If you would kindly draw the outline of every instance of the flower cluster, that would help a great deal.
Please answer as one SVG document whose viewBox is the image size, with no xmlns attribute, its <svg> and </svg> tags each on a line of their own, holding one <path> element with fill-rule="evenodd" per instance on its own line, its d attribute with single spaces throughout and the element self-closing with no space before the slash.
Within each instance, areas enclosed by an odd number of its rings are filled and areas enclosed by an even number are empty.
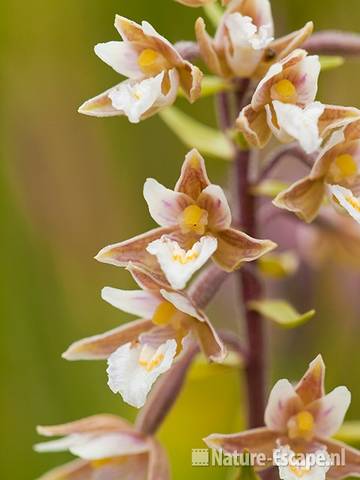
<svg viewBox="0 0 360 480">
<path fill-rule="evenodd" d="M 177 44 L 173 45 L 145 21 L 140 24 L 116 15 L 115 26 L 123 40 L 96 45 L 95 53 L 126 80 L 83 104 L 79 112 L 98 117 L 124 115 L 134 124 L 172 106 L 180 91 L 191 103 L 201 97 L 203 73 L 187 59 L 200 56 L 220 87 L 217 94 L 228 102 L 231 95 L 237 99 L 235 115 L 220 111 L 227 118 L 217 139 L 221 146 L 228 145 L 234 156 L 240 202 L 240 217 L 234 222 L 224 189 L 210 181 L 199 149 L 194 148 L 187 154 L 174 189 L 169 189 L 151 177 L 145 181 L 143 193 L 150 215 L 158 227 L 129 239 L 103 248 L 96 257 L 98 261 L 127 269 L 140 288 L 130 291 L 106 286 L 102 291 L 102 298 L 116 308 L 133 315 L 137 318 L 110 331 L 74 342 L 62 356 L 68 360 L 107 360 L 108 386 L 127 403 L 149 414 L 149 402 L 155 391 L 162 401 L 151 423 L 160 423 L 181 386 L 185 372 L 196 352 L 201 350 L 209 362 L 223 362 L 229 346 L 240 352 L 247 367 L 249 410 L 256 395 L 261 399 L 262 335 L 259 323 L 265 315 L 282 324 L 295 326 L 314 314 L 299 316 L 284 302 L 264 303 L 257 266 L 276 245 L 273 241 L 257 238 L 257 207 L 255 197 L 270 166 L 260 164 L 250 149 L 263 149 L 273 136 L 282 144 L 296 143 L 285 148 L 285 154 L 298 149 L 311 168 L 309 174 L 273 195 L 273 206 L 295 213 L 304 222 L 312 222 L 319 214 L 322 205 L 327 199 L 341 214 L 345 211 L 360 224 L 360 177 L 358 171 L 360 156 L 360 109 L 329 105 L 316 100 L 321 59 L 304 48 L 313 30 L 312 22 L 282 38 L 274 39 L 274 24 L 269 0 L 228 0 L 217 6 L 213 0 L 177 0 L 180 4 L 222 12 L 214 38 L 209 37 L 202 17 L 195 24 L 196 43 L 190 56 Z M 324 395 L 324 361 L 318 355 L 296 387 L 286 380 L 277 381 L 270 395 L 263 420 L 266 426 L 231 435 L 212 434 L 204 440 L 208 445 L 232 453 L 250 452 L 265 453 L 271 466 L 272 451 L 277 447 L 290 452 L 325 452 L 331 454 L 345 448 L 347 464 L 329 468 L 328 477 L 336 479 L 360 474 L 360 452 L 331 439 L 341 425 L 350 402 L 350 393 L 344 386 Z M 124 478 L 163 480 L 170 478 L 165 454 L 153 435 L 158 425 L 146 429 L 140 420 L 133 426 L 118 417 L 102 415 L 55 427 L 39 427 L 39 434 L 64 438 L 35 446 L 38 451 L 68 450 L 80 459 L 45 476 L 43 480 L 80 479 L 106 480 Z M 217 279 L 237 270 L 241 281 L 243 306 L 249 332 L 248 345 L 244 348 L 239 340 L 216 330 L 203 310 L 215 289 Z M 211 259 L 213 263 L 210 278 L 200 276 L 188 288 L 188 283 Z M 207 300 L 200 301 L 193 287 L 197 281 Z M 156 390 L 151 388 L 162 374 L 167 380 Z M 283 478 L 294 478 L 284 470 L 279 470 Z M 297 477 L 306 476 L 309 472 L 295 471 Z M 252 176 L 258 169 L 261 173 L 255 181 Z M 195 148 L 198 130 L 192 136 Z M 182 134 L 186 117 L 181 117 Z M 262 417 L 254 423 L 262 425 Z"/>
</svg>

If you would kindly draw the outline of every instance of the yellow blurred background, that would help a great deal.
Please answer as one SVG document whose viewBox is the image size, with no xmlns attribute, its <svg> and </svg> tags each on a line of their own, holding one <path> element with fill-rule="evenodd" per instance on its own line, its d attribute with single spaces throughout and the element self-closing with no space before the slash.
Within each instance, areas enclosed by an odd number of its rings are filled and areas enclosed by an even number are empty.
<svg viewBox="0 0 360 480">
<path fill-rule="evenodd" d="M 101 0 L 64 0 L 60 2 L 4 0 L 0 3 L 1 71 L 3 83 L 0 173 L 1 271 L 0 300 L 0 377 L 2 382 L 0 403 L 1 429 L 4 444 L 1 450 L 1 479 L 30 480 L 70 458 L 67 454 L 41 455 L 32 452 L 32 444 L 40 440 L 35 433 L 35 424 L 60 423 L 96 413 L 111 412 L 133 418 L 135 413 L 107 388 L 104 363 L 68 363 L 59 356 L 73 340 L 110 329 L 131 318 L 101 301 L 99 293 L 103 285 L 129 289 L 134 286 L 126 271 L 95 262 L 93 257 L 101 247 L 132 236 L 154 226 L 142 197 L 142 184 L 151 175 L 166 185 L 173 185 L 177 177 L 186 149 L 157 117 L 137 125 L 130 125 L 125 118 L 101 119 L 79 116 L 77 109 L 81 102 L 119 82 L 118 75 L 98 59 L 92 51 L 95 43 L 118 39 L 113 24 L 115 12 L 139 21 L 146 19 L 170 40 L 193 39 L 193 23 L 202 10 L 188 9 L 170 0 Z M 347 418 L 360 418 L 359 346 L 360 318 L 356 292 L 360 287 L 359 274 L 353 271 L 350 284 L 355 293 L 346 297 L 343 272 L 334 271 L 331 260 L 314 278 L 312 297 L 306 307 L 315 307 L 319 313 L 311 323 L 294 332 L 272 329 L 272 378 L 298 378 L 315 355 L 322 352 L 328 366 L 327 389 L 345 383 L 353 393 L 353 402 Z M 190 469 L 191 448 L 203 447 L 201 437 L 214 431 L 230 432 L 241 426 L 244 410 L 238 371 L 210 367 L 205 376 L 191 378 L 160 434 L 172 460 L 174 478 L 225 478 L 226 470 Z M 360 23 L 360 0 L 272 0 L 278 35 L 293 31 L 312 18 L 317 29 L 335 28 L 356 31 Z M 359 61 L 348 61 L 344 67 L 322 74 L 319 98 L 323 102 L 360 106 Z M 190 108 L 180 99 L 179 106 L 210 125 L 215 122 L 211 99 L 205 99 Z M 209 175 L 215 182 L 226 183 L 228 165 L 216 159 L 207 159 Z M 214 323 L 232 320 L 233 312 L 226 309 L 227 302 L 220 300 L 212 310 Z M 302 287 L 295 277 L 287 290 L 294 300 Z"/>
</svg>

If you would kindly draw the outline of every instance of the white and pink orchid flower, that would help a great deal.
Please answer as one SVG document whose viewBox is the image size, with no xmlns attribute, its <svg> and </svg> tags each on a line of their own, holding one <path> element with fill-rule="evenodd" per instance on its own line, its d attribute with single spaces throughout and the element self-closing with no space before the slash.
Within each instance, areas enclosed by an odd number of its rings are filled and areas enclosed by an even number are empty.
<svg viewBox="0 0 360 480">
<path fill-rule="evenodd" d="M 156 31 L 150 24 L 144 21 L 141 25 L 118 15 L 115 19 L 115 26 L 124 41 L 113 41 L 96 45 L 95 52 L 101 59 L 118 73 L 129 78 L 116 86 L 97 96 L 87 101 L 79 108 L 79 112 L 91 116 L 104 117 L 122 115 L 126 115 L 131 123 L 136 123 L 155 114 L 161 109 L 171 104 L 175 101 L 180 86 L 191 103 L 200 96 L 202 73 L 198 68 L 182 58 L 173 45 L 160 35 Z"/>
<path fill-rule="evenodd" d="M 279 62 L 272 65 L 264 77 L 259 83 L 252 98 L 251 103 L 241 111 L 237 121 L 237 126 L 250 144 L 260 148 L 264 147 L 270 138 L 272 133 L 283 143 L 288 143 L 294 140 L 298 140 L 303 149 L 308 153 L 315 151 L 321 144 L 320 132 L 318 126 L 319 120 L 326 107 L 319 102 L 314 102 L 316 96 L 318 78 L 320 71 L 320 63 L 317 55 L 308 56 L 307 52 L 301 49 L 297 49 Z"/>
<path fill-rule="evenodd" d="M 351 395 L 348 389 L 343 386 L 338 387 L 326 395 L 324 389 L 325 366 L 320 354 L 310 365 L 308 370 L 295 387 L 286 379 L 279 380 L 272 389 L 265 412 L 265 427 L 258 428 L 238 433 L 225 435 L 219 434 L 213 434 L 204 439 L 206 444 L 211 448 L 222 449 L 227 452 L 239 454 L 244 451 L 263 455 L 269 460 L 264 466 L 263 461 L 256 465 L 257 469 L 266 468 L 272 465 L 273 451 L 279 447 L 288 445 L 290 449 L 296 452 L 314 452 L 320 449 L 326 450 L 328 454 L 344 452 L 345 464 L 341 465 L 332 465 L 327 474 L 328 478 L 338 479 L 353 475 L 360 476 L 360 452 L 331 438 L 339 429 L 342 424 L 351 400 Z"/>
<path fill-rule="evenodd" d="M 209 182 L 205 166 L 205 162 L 197 150 L 191 150 L 186 157 L 179 179 L 174 190 L 170 190 L 153 179 L 148 179 L 144 186 L 144 196 L 149 208 L 150 214 L 161 227 L 126 241 L 103 248 L 95 258 L 100 261 L 118 266 L 126 266 L 128 262 L 143 266 L 158 275 L 162 275 L 161 267 L 165 275 L 174 288 L 179 288 L 184 285 L 194 271 L 202 266 L 210 256 L 223 270 L 232 271 L 237 268 L 244 262 L 255 260 L 277 246 L 272 241 L 255 239 L 240 231 L 231 227 L 232 219 L 230 209 L 222 188 Z"/>
<path fill-rule="evenodd" d="M 38 426 L 38 433 L 47 437 L 61 436 L 62 438 L 38 444 L 34 447 L 37 452 L 57 452 L 68 451 L 80 458 L 74 461 L 59 467 L 42 476 L 40 480 L 80 480 L 84 479 L 109 480 L 121 479 L 144 480 L 166 480 L 170 478 L 169 467 L 166 453 L 154 437 L 145 435 L 136 430 L 131 424 L 121 418 L 111 415 L 98 415 L 62 425 L 52 426 Z"/>
<path fill-rule="evenodd" d="M 62 356 L 68 360 L 93 360 L 104 359 L 108 360 L 108 384 L 112 391 L 121 395 L 125 402 L 137 408 L 143 407 L 152 386 L 159 376 L 170 369 L 175 359 L 180 355 L 188 340 L 194 336 L 208 359 L 217 362 L 222 362 L 226 355 L 225 347 L 203 311 L 199 310 L 185 293 L 174 291 L 171 287 L 140 267 L 131 266 L 127 267 L 142 290 L 130 291 L 107 287 L 102 290 L 102 298 L 116 308 L 136 316 L 141 319 L 126 324 L 108 332 L 75 342 Z"/>
<path fill-rule="evenodd" d="M 217 75 L 224 77 L 261 78 L 274 61 L 279 61 L 299 46 L 311 35 L 313 28 L 311 21 L 300 30 L 277 40 L 273 40 L 274 30 L 273 19 L 269 0 L 230 0 L 213 40 L 207 33 L 204 21 L 201 17 L 197 20 L 195 30 L 201 53 L 209 69 Z"/>
<path fill-rule="evenodd" d="M 350 190 L 359 193 L 360 183 L 359 167 L 360 163 L 360 111 L 354 108 L 344 108 L 337 110 L 338 116 L 335 120 L 334 128 L 326 127 L 328 134 L 326 139 L 319 151 L 309 174 L 296 182 L 279 194 L 274 200 L 274 206 L 293 212 L 306 222 L 311 222 L 317 217 L 324 199 L 333 195 L 339 200 L 342 206 L 346 205 L 350 207 L 350 212 L 356 211 L 356 198 Z M 331 111 L 331 105 L 326 108 Z M 351 201 L 346 201 L 347 197 Z"/>
</svg>

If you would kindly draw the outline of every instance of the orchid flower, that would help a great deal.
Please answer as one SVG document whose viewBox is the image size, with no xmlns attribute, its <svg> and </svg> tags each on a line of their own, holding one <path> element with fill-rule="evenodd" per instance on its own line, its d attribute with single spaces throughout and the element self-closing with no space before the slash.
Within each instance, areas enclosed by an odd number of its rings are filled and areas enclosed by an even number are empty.
<svg viewBox="0 0 360 480">
<path fill-rule="evenodd" d="M 259 83 L 252 98 L 251 103 L 241 111 L 237 121 L 237 126 L 250 144 L 260 148 L 264 147 L 270 138 L 272 133 L 283 143 L 288 143 L 296 139 L 307 153 L 311 153 L 320 147 L 321 139 L 319 133 L 318 122 L 326 107 L 319 102 L 314 102 L 317 90 L 317 84 L 320 71 L 320 65 L 318 55 L 308 56 L 306 51 L 298 49 L 290 53 L 287 57 L 271 66 L 265 76 Z"/>
<path fill-rule="evenodd" d="M 300 45 L 311 35 L 313 27 L 312 22 L 307 23 L 302 29 L 277 40 L 273 40 L 274 28 L 272 14 L 269 0 L 232 0 L 229 4 L 218 28 L 214 40 L 207 34 L 204 20 L 200 17 L 196 23 L 196 35 L 202 56 L 210 70 L 220 77 L 239 77 L 248 78 L 252 77 L 261 78 L 273 62 L 278 61 L 286 56 Z"/>
<path fill-rule="evenodd" d="M 190 277 L 210 256 L 223 270 L 232 271 L 237 268 L 244 262 L 255 260 L 277 246 L 271 240 L 257 240 L 238 230 L 231 227 L 232 217 L 226 197 L 221 187 L 211 184 L 208 178 L 203 158 L 196 150 L 192 150 L 185 158 L 180 177 L 174 190 L 170 190 L 153 179 L 148 179 L 144 186 L 144 194 L 151 216 L 161 227 L 126 241 L 103 248 L 95 258 L 100 261 L 118 266 L 126 266 L 128 262 L 143 266 L 161 276 L 160 265 L 173 288 L 180 288 Z"/>
<path fill-rule="evenodd" d="M 350 212 L 356 211 L 356 199 L 349 189 L 359 190 L 360 182 L 359 166 L 360 162 L 360 111 L 352 108 L 350 112 L 354 115 L 344 119 L 345 125 L 340 126 L 340 120 L 336 120 L 336 129 L 329 132 L 327 140 L 319 151 L 309 175 L 298 181 L 282 192 L 275 198 L 273 203 L 278 207 L 291 211 L 307 222 L 312 222 L 317 216 L 324 199 L 328 193 L 335 195 L 343 206 L 350 205 Z M 333 186 L 328 187 L 328 183 Z M 347 197 L 351 201 L 346 201 Z"/>
<path fill-rule="evenodd" d="M 155 438 L 142 434 L 126 421 L 119 417 L 111 415 L 98 415 L 63 425 L 38 427 L 38 433 L 47 437 L 62 436 L 62 438 L 38 444 L 34 447 L 37 452 L 55 452 L 68 451 L 80 458 L 72 462 L 57 468 L 42 476 L 40 480 L 79 480 L 84 479 L 109 480 L 113 479 L 150 480 L 168 480 L 170 476 L 168 462 L 165 452 Z"/>
<path fill-rule="evenodd" d="M 204 439 L 206 444 L 211 448 L 222 449 L 229 453 L 240 453 L 246 450 L 257 454 L 262 453 L 269 460 L 265 467 L 269 467 L 272 463 L 273 451 L 279 446 L 287 446 L 295 452 L 314 452 L 320 449 L 325 450 L 330 454 L 345 452 L 345 465 L 332 465 L 327 474 L 329 478 L 338 479 L 353 475 L 360 476 L 360 452 L 344 444 L 330 438 L 339 430 L 351 400 L 351 394 L 345 386 L 339 386 L 325 396 L 324 387 L 325 366 L 320 354 L 310 365 L 308 370 L 295 387 L 286 379 L 279 380 L 273 388 L 270 394 L 264 417 L 265 427 L 258 428 L 234 434 L 225 435 L 213 434 Z M 257 464 L 255 468 L 260 469 L 261 465 Z"/>
<path fill-rule="evenodd" d="M 144 22 L 140 25 L 117 14 L 115 21 L 115 26 L 124 41 L 119 42 L 113 41 L 96 45 L 95 53 L 118 73 L 129 78 L 103 93 L 87 101 L 80 107 L 79 112 L 88 115 L 102 117 L 126 115 L 131 123 L 136 123 L 157 113 L 160 109 L 173 103 L 177 96 L 179 86 L 181 86 L 189 101 L 194 102 L 200 95 L 202 74 L 198 68 L 182 58 L 173 45 L 160 35 L 156 31 L 148 22 Z"/>
<path fill-rule="evenodd" d="M 184 345 L 191 336 L 195 336 L 208 359 L 217 362 L 222 362 L 226 354 L 225 348 L 205 314 L 195 306 L 191 299 L 185 293 L 174 291 L 169 284 L 162 282 L 144 269 L 131 265 L 127 267 L 142 290 L 130 291 L 107 287 L 102 290 L 102 298 L 115 307 L 140 318 L 103 334 L 81 340 L 70 346 L 63 356 L 66 360 L 85 360 L 108 359 L 108 370 L 109 386 L 114 393 L 120 393 L 124 400 L 131 405 L 140 408 L 144 403 L 153 384 L 160 375 L 171 368 L 173 362 L 181 353 Z"/>
</svg>

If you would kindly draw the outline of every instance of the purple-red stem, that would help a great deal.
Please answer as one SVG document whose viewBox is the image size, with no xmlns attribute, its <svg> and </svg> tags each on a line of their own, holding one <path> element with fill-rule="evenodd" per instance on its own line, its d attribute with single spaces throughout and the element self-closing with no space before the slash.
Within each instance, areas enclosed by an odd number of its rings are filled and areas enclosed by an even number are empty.
<svg viewBox="0 0 360 480">
<path fill-rule="evenodd" d="M 256 261 L 243 267 L 238 272 L 245 316 L 248 341 L 248 356 L 246 366 L 246 378 L 248 402 L 248 426 L 251 428 L 262 426 L 264 421 L 266 376 L 265 375 L 265 345 L 264 322 L 260 314 L 246 307 L 251 301 L 260 299 L 262 295 L 262 287 L 258 275 Z M 236 154 L 235 163 L 237 186 L 237 194 L 239 206 L 239 217 L 241 228 L 250 235 L 256 237 L 257 235 L 256 212 L 256 198 L 250 193 L 249 172 L 250 160 L 251 156 L 249 151 L 242 151 L 238 150 Z"/>
</svg>

